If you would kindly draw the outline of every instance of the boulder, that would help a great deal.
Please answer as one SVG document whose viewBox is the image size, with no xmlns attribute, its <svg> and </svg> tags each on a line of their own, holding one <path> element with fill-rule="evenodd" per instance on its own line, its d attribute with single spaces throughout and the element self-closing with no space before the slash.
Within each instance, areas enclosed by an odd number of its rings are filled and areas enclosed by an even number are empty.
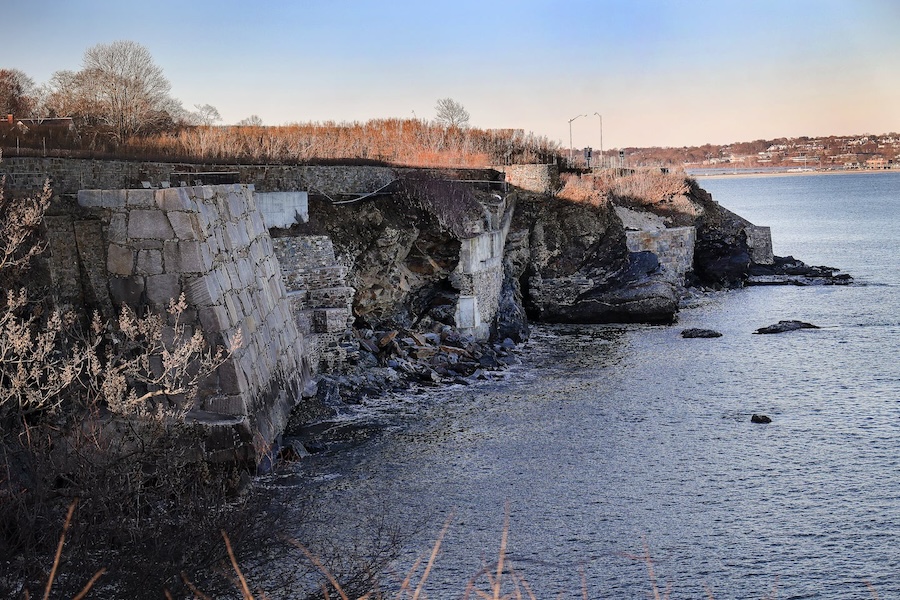
<svg viewBox="0 0 900 600">
<path fill-rule="evenodd" d="M 681 335 L 684 338 L 713 338 L 722 337 L 722 333 L 711 329 L 693 328 L 682 330 Z"/>
<path fill-rule="evenodd" d="M 527 247 L 527 264 L 521 279 L 525 306 L 529 318 L 547 322 L 590 323 L 639 322 L 650 323 L 672 323 L 678 308 L 678 292 L 673 284 L 664 278 L 655 255 L 649 252 L 628 253 L 624 228 L 612 205 L 538 197 L 519 199 L 513 223 L 515 235 L 511 232 L 510 238 Z"/>
<path fill-rule="evenodd" d="M 745 285 L 795 285 L 799 286 L 820 285 L 849 285 L 853 283 L 853 278 L 848 274 L 842 273 L 837 268 L 825 266 L 811 266 L 791 256 L 785 257 L 776 256 L 772 265 L 752 265 Z"/>
<path fill-rule="evenodd" d="M 819 329 L 818 326 L 808 323 L 796 320 L 782 320 L 775 324 L 757 329 L 754 333 L 757 334 L 773 334 L 787 332 L 802 329 Z"/>
<path fill-rule="evenodd" d="M 752 414 L 751 418 L 751 422 L 759 424 L 767 424 L 772 422 L 771 418 L 765 415 Z"/>
</svg>

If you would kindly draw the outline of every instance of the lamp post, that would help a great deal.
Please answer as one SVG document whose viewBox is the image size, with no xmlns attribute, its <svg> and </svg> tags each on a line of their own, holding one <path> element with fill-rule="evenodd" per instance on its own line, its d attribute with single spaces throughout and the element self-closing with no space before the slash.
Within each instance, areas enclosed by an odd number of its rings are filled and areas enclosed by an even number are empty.
<svg viewBox="0 0 900 600">
<path fill-rule="evenodd" d="M 574 150 L 572 138 L 572 122 L 578 118 L 583 117 L 588 117 L 584 114 L 580 114 L 568 120 L 570 132 L 570 166 L 573 161 L 573 154 Z"/>
<path fill-rule="evenodd" d="M 604 168 L 603 159 L 603 139 L 602 120 L 602 116 L 597 112 L 593 113 L 600 118 L 600 169 Z"/>
</svg>

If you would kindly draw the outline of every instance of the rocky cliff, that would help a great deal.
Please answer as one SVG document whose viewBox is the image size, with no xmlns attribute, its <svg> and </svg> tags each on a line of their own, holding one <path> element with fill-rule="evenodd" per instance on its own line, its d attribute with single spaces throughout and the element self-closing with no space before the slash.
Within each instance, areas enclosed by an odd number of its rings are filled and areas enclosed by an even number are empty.
<svg viewBox="0 0 900 600">
<path fill-rule="evenodd" d="M 677 311 L 677 295 L 674 285 L 653 276 L 660 268 L 655 256 L 649 253 L 629 253 L 622 223 L 609 203 L 596 204 L 528 195 L 519 200 L 510 238 L 507 249 L 513 260 L 528 317 L 538 321 L 600 323 L 615 322 L 670 322 Z"/>
</svg>

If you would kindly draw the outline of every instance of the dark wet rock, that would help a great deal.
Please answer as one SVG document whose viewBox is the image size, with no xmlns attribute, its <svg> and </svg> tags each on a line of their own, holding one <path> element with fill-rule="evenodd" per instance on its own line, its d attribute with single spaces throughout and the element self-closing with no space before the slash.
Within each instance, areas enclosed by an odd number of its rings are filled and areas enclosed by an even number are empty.
<svg viewBox="0 0 900 600">
<path fill-rule="evenodd" d="M 819 329 L 818 326 L 808 323 L 796 320 L 782 320 L 775 324 L 758 329 L 753 333 L 760 334 L 774 334 L 804 329 Z"/>
<path fill-rule="evenodd" d="M 537 197 L 519 199 L 509 239 L 517 240 L 519 246 L 511 250 L 527 256 L 527 266 L 520 278 L 525 306 L 529 318 L 549 322 L 587 323 L 638 322 L 672 322 L 677 311 L 677 292 L 672 283 L 661 278 L 658 259 L 650 252 L 629 253 L 626 244 L 624 227 L 612 206 Z"/>
<path fill-rule="evenodd" d="M 713 338 L 722 337 L 722 333 L 711 329 L 695 328 L 690 328 L 682 331 L 680 335 L 684 338 Z"/>
<path fill-rule="evenodd" d="M 751 422 L 759 424 L 767 424 L 772 422 L 771 418 L 765 415 L 752 414 L 751 418 Z"/>
<path fill-rule="evenodd" d="M 747 286 L 780 285 L 794 285 L 798 286 L 821 285 L 849 285 L 853 283 L 853 279 L 849 274 L 843 273 L 835 267 L 821 266 L 811 266 L 791 256 L 781 257 L 776 256 L 772 265 L 752 265 L 746 282 Z"/>
</svg>

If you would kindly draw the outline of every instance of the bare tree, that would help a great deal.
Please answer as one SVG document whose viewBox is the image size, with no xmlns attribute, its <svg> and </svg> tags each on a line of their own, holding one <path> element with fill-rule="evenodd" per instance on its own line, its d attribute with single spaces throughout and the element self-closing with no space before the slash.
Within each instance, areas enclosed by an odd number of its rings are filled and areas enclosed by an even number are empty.
<svg viewBox="0 0 900 600">
<path fill-rule="evenodd" d="M 435 108 L 436 112 L 436 120 L 438 123 L 448 127 L 466 127 L 469 122 L 470 116 L 462 104 L 450 98 L 444 98 L 438 100 Z"/>
<path fill-rule="evenodd" d="M 79 116 L 89 123 L 95 123 L 109 129 L 116 140 L 121 142 L 133 135 L 150 132 L 172 121 L 172 98 L 168 95 L 171 86 L 145 47 L 126 39 L 108 44 L 99 44 L 85 50 L 82 70 L 77 73 L 62 71 L 54 74 L 51 84 L 53 91 L 49 105 L 58 116 Z"/>
<path fill-rule="evenodd" d="M 34 81 L 23 72 L 17 69 L 0 69 L 0 113 L 4 116 L 10 114 L 21 117 L 30 117 L 36 104 L 36 89 Z"/>
<path fill-rule="evenodd" d="M 210 126 L 223 119 L 222 118 L 218 110 L 213 106 L 209 104 L 199 105 L 201 104 L 195 104 L 196 111 L 188 112 L 186 122 L 193 125 Z"/>
<path fill-rule="evenodd" d="M 241 120 L 236 123 L 237 126 L 251 126 L 260 127 L 264 125 L 263 121 L 258 115 L 254 114 L 249 117 L 245 118 Z"/>
</svg>

